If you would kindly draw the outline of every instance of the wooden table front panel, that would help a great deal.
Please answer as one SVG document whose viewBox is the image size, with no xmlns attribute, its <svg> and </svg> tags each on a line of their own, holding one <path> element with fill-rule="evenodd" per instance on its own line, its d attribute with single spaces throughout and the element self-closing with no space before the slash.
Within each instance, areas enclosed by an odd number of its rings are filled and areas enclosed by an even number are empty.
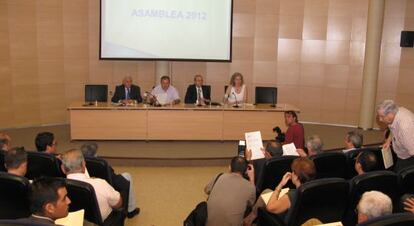
<svg viewBox="0 0 414 226">
<path fill-rule="evenodd" d="M 151 140 L 222 140 L 223 111 L 206 110 L 150 110 L 148 113 L 148 139 Z"/>
<path fill-rule="evenodd" d="M 147 110 L 70 110 L 71 130 L 71 139 L 78 140 L 132 140 L 145 140 L 147 137 Z"/>
<path fill-rule="evenodd" d="M 284 121 L 284 112 L 270 111 L 224 111 L 223 120 L 223 140 L 244 140 L 245 138 L 244 132 L 261 131 L 262 139 L 267 140 L 274 139 L 275 135 L 272 130 L 275 126 L 279 126 L 285 132 L 286 128 Z"/>
</svg>

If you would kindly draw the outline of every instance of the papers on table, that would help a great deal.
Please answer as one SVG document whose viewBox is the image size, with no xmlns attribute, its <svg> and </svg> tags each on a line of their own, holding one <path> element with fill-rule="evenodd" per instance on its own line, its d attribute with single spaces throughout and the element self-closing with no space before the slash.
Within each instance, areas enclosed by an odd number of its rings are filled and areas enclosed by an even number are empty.
<svg viewBox="0 0 414 226">
<path fill-rule="evenodd" d="M 267 205 L 269 201 L 271 196 L 274 191 L 270 191 L 270 192 L 262 194 L 261 195 L 262 200 L 264 201 L 266 205 Z M 289 190 L 289 188 L 285 188 L 281 190 L 279 194 L 279 197 L 277 198 L 279 198 L 286 194 Z"/>
<path fill-rule="evenodd" d="M 392 153 L 390 149 L 390 145 L 387 149 L 382 148 L 381 150 L 384 164 L 385 169 L 387 169 L 394 165 Z"/>
<path fill-rule="evenodd" d="M 55 224 L 67 226 L 83 226 L 84 216 L 84 209 L 81 209 L 81 210 L 73 212 L 70 212 L 67 217 L 58 219 L 55 222 Z"/>
<path fill-rule="evenodd" d="M 299 155 L 294 144 L 295 143 L 288 143 L 290 144 L 286 144 L 282 146 L 283 152 L 283 156 L 289 155 L 292 156 L 292 155 L 295 156 L 299 156 Z"/>
<path fill-rule="evenodd" d="M 159 103 L 159 104 L 163 105 L 168 104 L 168 97 L 167 93 L 159 93 L 161 94 L 157 94 L 155 95 L 157 100 Z"/>
<path fill-rule="evenodd" d="M 251 150 L 252 152 L 252 156 L 251 160 L 260 159 L 265 157 L 263 151 L 262 153 L 263 143 L 260 131 L 254 131 L 256 132 L 251 132 L 245 133 L 246 146 L 246 150 Z"/>
<path fill-rule="evenodd" d="M 340 221 L 338 222 L 329 223 L 325 224 L 320 224 L 314 226 L 343 226 L 343 225 Z"/>
</svg>

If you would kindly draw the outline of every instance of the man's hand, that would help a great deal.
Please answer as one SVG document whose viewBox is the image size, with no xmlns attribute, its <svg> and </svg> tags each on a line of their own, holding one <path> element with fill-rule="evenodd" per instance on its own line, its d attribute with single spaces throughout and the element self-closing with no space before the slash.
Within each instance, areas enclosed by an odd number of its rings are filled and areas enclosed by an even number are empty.
<svg viewBox="0 0 414 226">
<path fill-rule="evenodd" d="M 414 198 L 408 198 L 404 203 L 404 210 L 409 212 L 414 213 Z"/>
<path fill-rule="evenodd" d="M 250 161 L 252 157 L 252 153 L 251 149 L 249 149 L 245 151 L 245 157 L 247 161 Z"/>
<path fill-rule="evenodd" d="M 306 152 L 302 149 L 297 149 L 297 153 L 298 153 L 300 157 L 307 157 L 307 156 Z"/>
<path fill-rule="evenodd" d="M 248 165 L 246 173 L 249 178 L 249 179 L 254 185 L 255 179 L 255 172 L 253 164 L 248 164 Z"/>
</svg>

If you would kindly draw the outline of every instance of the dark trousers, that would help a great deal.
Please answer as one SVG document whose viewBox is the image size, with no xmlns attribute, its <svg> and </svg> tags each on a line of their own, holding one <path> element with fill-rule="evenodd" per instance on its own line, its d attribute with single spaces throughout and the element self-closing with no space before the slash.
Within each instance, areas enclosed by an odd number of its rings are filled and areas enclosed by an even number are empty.
<svg viewBox="0 0 414 226">
<path fill-rule="evenodd" d="M 398 157 L 396 163 L 394 167 L 394 172 L 398 173 L 402 170 L 411 166 L 414 166 L 414 156 L 406 159 L 399 159 Z"/>
<path fill-rule="evenodd" d="M 129 192 L 130 182 L 121 175 L 112 173 L 112 182 L 115 190 L 117 190 L 120 194 L 122 198 L 123 203 L 123 207 L 127 213 L 128 211 Z"/>
</svg>

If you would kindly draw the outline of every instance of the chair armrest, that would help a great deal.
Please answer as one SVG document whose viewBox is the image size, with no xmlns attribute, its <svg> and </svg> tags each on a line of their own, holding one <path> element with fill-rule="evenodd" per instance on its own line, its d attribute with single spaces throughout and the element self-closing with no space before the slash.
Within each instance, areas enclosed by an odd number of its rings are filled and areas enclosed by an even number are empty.
<svg viewBox="0 0 414 226">
<path fill-rule="evenodd" d="M 258 211 L 258 222 L 260 226 L 286 226 L 282 219 L 277 215 L 269 212 L 264 208 L 259 208 Z"/>
</svg>

